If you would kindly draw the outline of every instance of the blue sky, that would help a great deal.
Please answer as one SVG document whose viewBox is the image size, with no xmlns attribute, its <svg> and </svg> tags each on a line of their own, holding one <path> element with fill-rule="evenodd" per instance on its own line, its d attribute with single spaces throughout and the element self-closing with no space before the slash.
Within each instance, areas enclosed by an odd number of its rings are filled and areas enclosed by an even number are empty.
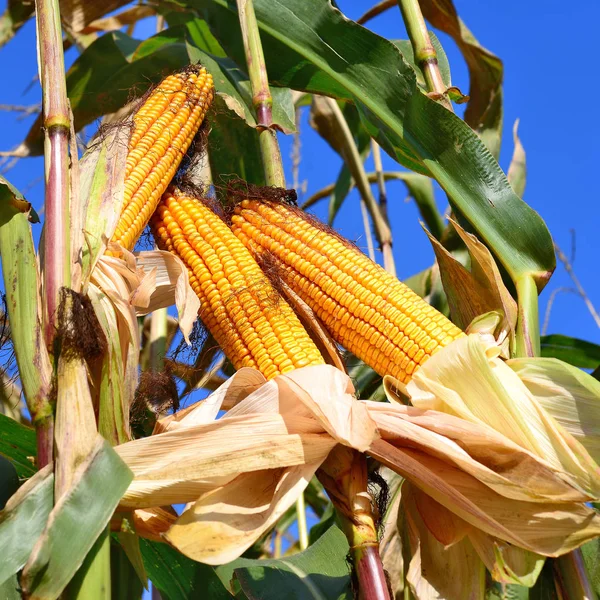
<svg viewBox="0 0 600 600">
<path fill-rule="evenodd" d="M 588 35 L 582 22 L 595 23 L 600 16 L 600 3 L 590 0 L 577 3 L 506 0 L 501 3 L 470 0 L 456 0 L 458 12 L 482 44 L 502 58 L 505 66 L 505 109 L 503 145 L 500 163 L 507 170 L 512 152 L 512 127 L 515 119 L 520 118 L 520 135 L 527 154 L 528 178 L 524 198 L 546 221 L 555 240 L 570 255 L 572 230 L 576 236 L 575 271 L 593 303 L 600 303 L 600 288 L 595 259 L 600 253 L 600 237 L 597 233 L 598 224 L 597 191 L 594 174 L 600 163 L 599 127 L 594 115 L 600 87 L 592 72 L 592 60 L 597 50 L 593 35 Z M 399 277 L 407 277 L 430 265 L 434 256 L 418 222 L 418 214 L 413 204 L 405 202 L 406 192 L 402 182 L 388 183 L 391 222 L 395 236 L 394 251 Z M 36 69 L 35 27 L 30 21 L 0 53 L 1 80 L 6 83 L 0 93 L 0 104 L 27 105 L 40 101 L 40 87 L 34 80 Z M 341 164 L 340 158 L 311 130 L 305 113 L 302 123 L 302 159 L 299 179 L 307 181 L 307 196 L 335 180 Z M 550 321 L 549 333 L 563 333 L 600 343 L 600 333 L 580 298 L 572 294 L 560 294 L 555 302 Z M 43 162 L 41 158 L 23 159 L 5 174 L 38 208 L 43 200 Z M 1 149 L 11 149 L 23 138 L 34 117 L 17 120 L 18 113 L 0 111 Z M 358 196 L 353 192 L 335 224 L 343 234 L 364 246 L 364 233 L 358 210 Z M 450 61 L 453 83 L 467 93 L 469 87 L 468 76 L 463 59 L 451 39 L 440 33 L 439 37 Z M 375 32 L 388 38 L 407 37 L 398 10 L 393 9 L 368 24 Z M 573 286 L 560 264 L 541 300 L 542 314 L 551 291 L 556 288 Z M 371 0 L 339 0 L 340 7 L 350 18 L 357 18 L 372 4 Z M 154 22 L 149 18 L 136 29 L 135 36 L 144 37 L 154 32 Z M 282 138 L 282 151 L 291 182 L 290 159 L 291 140 Z M 314 209 L 319 216 L 326 216 L 326 200 Z M 384 154 L 384 168 L 396 169 L 397 165 Z M 77 55 L 71 49 L 65 58 L 69 65 Z M 440 191 L 437 199 L 442 210 L 447 202 Z M 570 32 L 577 32 L 577 39 L 569 39 Z"/>
</svg>

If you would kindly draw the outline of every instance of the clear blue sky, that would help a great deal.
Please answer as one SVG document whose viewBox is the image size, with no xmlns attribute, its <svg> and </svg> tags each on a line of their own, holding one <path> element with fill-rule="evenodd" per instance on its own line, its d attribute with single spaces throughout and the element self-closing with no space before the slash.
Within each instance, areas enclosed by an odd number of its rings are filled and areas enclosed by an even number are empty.
<svg viewBox="0 0 600 600">
<path fill-rule="evenodd" d="M 570 254 L 572 229 L 576 232 L 577 249 L 574 268 L 593 303 L 600 305 L 600 285 L 596 260 L 600 253 L 598 194 L 595 184 L 595 173 L 600 163 L 599 126 L 595 114 L 600 87 L 594 74 L 597 49 L 593 29 L 582 26 L 600 20 L 600 3 L 594 0 L 569 3 L 553 0 L 486 2 L 478 0 L 456 0 L 459 13 L 483 45 L 501 57 L 505 65 L 505 107 L 504 140 L 500 164 L 507 169 L 512 151 L 512 124 L 520 117 L 520 134 L 527 153 L 528 178 L 525 198 L 545 219 L 555 240 Z M 0 104 L 31 104 L 40 101 L 40 87 L 34 80 L 36 69 L 35 27 L 31 21 L 0 53 L 1 82 Z M 394 252 L 400 277 L 406 277 L 428 266 L 434 256 L 420 227 L 415 206 L 404 202 L 406 194 L 402 183 L 396 182 L 388 186 L 392 226 L 395 232 Z M 307 195 L 335 180 L 341 161 L 310 128 L 305 114 L 302 125 L 303 141 L 300 180 L 307 179 Z M 579 337 L 600 343 L 600 333 L 578 296 L 559 295 L 553 309 L 549 330 Z M 6 175 L 39 209 L 43 198 L 43 161 L 39 158 L 20 160 Z M 23 138 L 33 118 L 15 120 L 17 113 L 0 111 L 1 149 L 10 149 Z M 364 234 L 359 216 L 357 196 L 354 192 L 335 224 L 342 233 L 364 245 Z M 439 35 L 450 61 L 454 84 L 468 93 L 468 75 L 463 61 L 453 42 L 447 36 Z M 399 11 L 393 9 L 370 22 L 371 29 L 386 37 L 406 37 Z M 339 4 L 349 17 L 357 19 L 375 0 L 339 0 Z M 542 297 L 542 313 L 552 288 L 573 286 L 560 265 Z M 153 20 L 148 20 L 135 31 L 141 38 L 154 31 Z M 282 141 L 282 150 L 289 167 L 290 138 Z M 315 209 L 320 216 L 326 215 L 326 201 Z M 67 53 L 67 65 L 75 59 L 75 49 Z M 438 193 L 440 208 L 445 208 L 445 197 Z M 387 168 L 398 168 L 385 156 Z"/>
</svg>

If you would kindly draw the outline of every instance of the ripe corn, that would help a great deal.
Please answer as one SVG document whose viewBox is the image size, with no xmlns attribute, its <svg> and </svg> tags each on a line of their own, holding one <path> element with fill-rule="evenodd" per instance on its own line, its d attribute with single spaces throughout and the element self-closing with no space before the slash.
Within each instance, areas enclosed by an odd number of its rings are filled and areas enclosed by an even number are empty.
<svg viewBox="0 0 600 600">
<path fill-rule="evenodd" d="M 199 316 L 217 341 L 236 369 L 246 366 L 259 369 L 267 379 L 303 366 L 323 364 L 323 358 L 290 306 L 279 295 L 250 253 L 218 216 L 202 202 L 171 187 L 164 195 L 150 224 L 158 246 L 177 255 L 188 268 L 191 285 L 201 301 Z"/>
<path fill-rule="evenodd" d="M 356 355 L 381 375 L 390 374 L 405 383 L 409 381 L 414 371 L 439 349 L 465 333 L 406 286 L 372 261 L 352 245 L 318 224 L 298 209 L 285 204 L 268 201 L 244 200 L 236 206 L 232 220 L 232 229 L 239 239 L 260 259 L 260 255 L 267 253 L 278 268 L 277 274 L 312 308 L 335 340 Z"/>
<path fill-rule="evenodd" d="M 151 93 L 133 117 L 133 128 L 130 139 L 125 172 L 124 197 L 119 221 L 111 241 L 119 243 L 128 250 L 132 250 L 174 175 L 199 128 L 213 99 L 214 92 L 212 76 L 202 67 L 190 67 L 184 71 L 168 76 Z"/>
</svg>

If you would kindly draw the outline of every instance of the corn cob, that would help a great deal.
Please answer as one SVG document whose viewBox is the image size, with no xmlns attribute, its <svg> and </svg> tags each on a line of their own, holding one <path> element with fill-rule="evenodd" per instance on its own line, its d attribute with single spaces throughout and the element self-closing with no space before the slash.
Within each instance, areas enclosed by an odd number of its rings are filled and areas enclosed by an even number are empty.
<svg viewBox="0 0 600 600">
<path fill-rule="evenodd" d="M 212 101 L 214 92 L 212 76 L 203 68 L 192 67 L 181 72 L 168 76 L 151 93 L 133 117 L 133 128 L 130 139 L 125 172 L 124 197 L 119 221 L 111 241 L 118 243 L 130 251 L 146 226 L 160 199 L 169 184 L 199 128 Z"/>
<path fill-rule="evenodd" d="M 157 245 L 177 255 L 188 268 L 191 285 L 201 301 L 199 316 L 217 341 L 236 369 L 246 366 L 259 369 L 268 379 L 300 367 L 324 363 L 323 358 L 291 308 L 279 295 L 249 252 L 221 219 L 205 204 L 171 187 L 164 195 L 150 223 Z"/>
<path fill-rule="evenodd" d="M 368 258 L 356 248 L 307 217 L 303 212 L 286 204 L 269 201 L 244 200 L 236 206 L 232 219 L 232 231 L 259 258 L 266 253 L 278 268 L 278 274 L 314 311 L 335 340 L 356 355 L 381 375 L 390 374 L 406 384 L 414 371 L 439 349 L 464 334 L 460 329 L 406 286 Z"/>
</svg>

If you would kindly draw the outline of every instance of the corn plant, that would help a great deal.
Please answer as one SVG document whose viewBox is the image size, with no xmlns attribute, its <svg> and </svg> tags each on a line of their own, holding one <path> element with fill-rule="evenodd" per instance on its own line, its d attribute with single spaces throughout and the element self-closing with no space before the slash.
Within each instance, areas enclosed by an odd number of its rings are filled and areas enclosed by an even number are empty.
<svg viewBox="0 0 600 600">
<path fill-rule="evenodd" d="M 21 192 L 0 178 L 0 250 L 6 300 L 0 341 L 12 349 L 3 368 L 0 425 L 0 548 L 0 598 L 165 598 L 344 598 L 381 599 L 594 598 L 598 591 L 600 383 L 583 369 L 596 368 L 597 347 L 540 335 L 538 297 L 556 268 L 552 238 L 542 218 L 523 201 L 526 155 L 518 142 L 507 175 L 498 166 L 502 117 L 502 63 L 467 31 L 450 0 L 382 1 L 354 22 L 328 0 L 160 0 L 151 4 L 38 1 L 9 3 L 0 39 L 5 44 L 30 17 L 35 17 L 43 110 L 13 157 L 45 156 L 44 224 Z M 314 129 L 344 160 L 337 181 L 297 206 L 298 192 L 287 184 L 279 142 L 294 133 L 293 188 L 299 188 L 299 114 L 308 106 Z M 386 180 L 403 180 L 418 208 L 435 257 L 434 266 L 404 282 L 397 279 L 392 245 L 402 230 L 389 216 Z M 357 187 L 370 256 L 306 210 L 327 197 L 331 224 L 353 187 Z M 467 60 L 472 81 L 468 97 L 452 84 L 445 51 L 426 23 L 452 36 Z M 370 18 L 398 7 L 410 39 L 391 42 L 368 29 Z M 146 17 L 155 17 L 157 33 L 140 42 L 130 33 Z M 438 211 L 432 181 L 447 195 L 449 207 L 444 217 Z M 72 43 L 80 54 L 65 73 L 63 47 Z M 401 166 L 383 170 L 382 151 Z M 76 143 L 82 132 L 94 133 L 81 150 Z M 454 114 L 454 104 L 466 102 L 464 120 Z M 364 169 L 371 152 L 376 172 Z"/>
</svg>

